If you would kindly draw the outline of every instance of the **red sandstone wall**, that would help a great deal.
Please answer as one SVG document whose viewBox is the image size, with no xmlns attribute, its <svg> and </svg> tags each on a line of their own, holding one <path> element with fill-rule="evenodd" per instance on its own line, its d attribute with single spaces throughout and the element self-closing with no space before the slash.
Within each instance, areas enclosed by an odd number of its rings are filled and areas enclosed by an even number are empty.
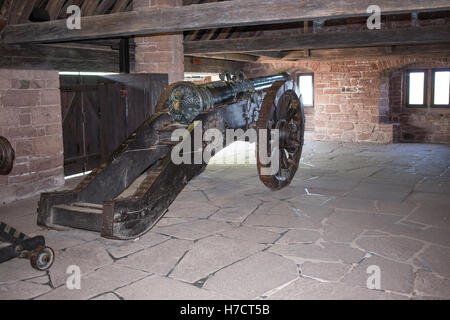
<svg viewBox="0 0 450 320">
<path fill-rule="evenodd" d="M 246 75 L 250 77 L 271 74 L 283 71 L 288 71 L 295 75 L 302 72 L 314 72 L 315 90 L 315 105 L 314 110 L 308 110 L 306 117 L 308 134 L 307 138 L 322 140 L 349 142 L 368 142 L 391 143 L 397 141 L 397 136 L 398 129 L 395 123 L 389 123 L 392 108 L 396 108 L 394 95 L 390 100 L 391 87 L 390 80 L 385 77 L 391 70 L 416 63 L 429 64 L 450 65 L 448 57 L 440 58 L 400 57 L 381 57 L 370 59 L 360 59 L 328 61 L 324 60 L 316 61 L 281 62 L 277 61 L 248 64 L 246 70 Z M 406 116 L 402 114 L 400 123 L 404 133 L 412 129 L 407 127 L 419 121 L 425 121 L 428 129 L 432 131 L 430 135 L 437 138 L 429 140 L 420 135 L 417 141 L 449 143 L 448 117 L 439 117 L 440 121 L 438 125 L 433 124 L 436 119 L 434 115 L 427 114 L 427 116 L 410 115 Z"/>
<path fill-rule="evenodd" d="M 7 202 L 34 195 L 39 192 L 54 189 L 64 184 L 63 161 L 63 149 L 60 96 L 59 89 L 59 76 L 57 71 L 15 70 L 8 70 L 0 69 L 0 134 L 10 141 L 16 153 L 16 158 L 13 171 L 7 176 L 0 176 L 0 203 Z"/>
<path fill-rule="evenodd" d="M 168 73 L 169 77 L 169 83 L 183 81 L 184 77 L 184 60 L 183 33 L 173 35 L 166 35 L 147 37 L 135 37 L 136 44 L 135 57 L 135 72 L 140 73 Z M 171 7 L 182 6 L 182 0 L 135 0 L 133 5 L 135 10 L 143 10 L 152 7 Z"/>
</svg>

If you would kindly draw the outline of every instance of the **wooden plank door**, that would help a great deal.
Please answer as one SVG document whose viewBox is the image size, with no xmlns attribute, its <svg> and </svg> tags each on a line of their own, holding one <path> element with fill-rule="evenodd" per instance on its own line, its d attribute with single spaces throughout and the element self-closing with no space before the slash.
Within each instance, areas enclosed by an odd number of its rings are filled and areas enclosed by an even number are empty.
<svg viewBox="0 0 450 320">
<path fill-rule="evenodd" d="M 83 151 L 84 149 L 83 120 L 82 91 L 80 90 L 80 85 L 81 79 L 77 78 L 67 78 L 65 77 L 60 79 L 61 104 L 62 110 L 62 118 L 64 150 L 64 170 L 66 176 L 84 171 L 85 156 Z"/>
<path fill-rule="evenodd" d="M 121 94 L 125 88 L 123 84 L 114 82 L 113 83 L 107 82 L 103 82 L 99 85 L 97 94 L 98 94 L 100 102 L 101 117 L 100 130 L 102 157 L 102 161 L 108 160 L 108 158 L 127 137 L 126 126 L 127 122 L 126 103 L 125 99 Z"/>
<path fill-rule="evenodd" d="M 155 106 L 160 96 L 168 85 L 168 74 L 124 74 L 122 75 L 98 76 L 61 76 L 61 97 L 63 121 L 64 156 L 65 160 L 64 164 L 66 176 L 91 170 L 99 166 L 103 161 L 107 160 L 112 152 L 149 117 L 154 113 Z"/>
</svg>

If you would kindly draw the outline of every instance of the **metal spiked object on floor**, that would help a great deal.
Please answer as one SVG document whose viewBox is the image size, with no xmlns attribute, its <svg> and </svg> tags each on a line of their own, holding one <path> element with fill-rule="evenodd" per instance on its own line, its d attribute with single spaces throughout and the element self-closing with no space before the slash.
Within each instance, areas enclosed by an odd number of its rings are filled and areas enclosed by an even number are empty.
<svg viewBox="0 0 450 320">
<path fill-rule="evenodd" d="M 288 73 L 253 79 L 244 79 L 243 73 L 232 75 L 228 73 L 221 76 L 221 81 L 197 85 L 187 82 L 180 82 L 170 85 L 161 96 L 156 107 L 156 113 L 142 124 L 113 154 L 108 161 L 89 175 L 73 190 L 62 192 L 45 193 L 41 195 L 38 211 L 38 224 L 47 227 L 63 226 L 100 232 L 103 237 L 122 240 L 138 238 L 152 228 L 163 216 L 170 205 L 191 179 L 200 174 L 208 166 L 204 161 L 194 162 L 197 149 L 191 149 L 188 153 L 192 161 L 187 163 L 175 164 L 171 159 L 172 151 L 182 142 L 170 140 L 175 130 L 186 129 L 184 139 L 191 139 L 191 145 L 195 147 L 195 132 L 216 129 L 223 133 L 228 129 L 278 130 L 280 138 L 279 169 L 268 176 L 261 173 L 268 164 L 258 159 L 258 172 L 263 183 L 272 190 L 279 190 L 289 185 L 296 173 L 302 152 L 304 132 L 304 114 L 302 102 L 297 93 L 297 86 Z M 265 142 L 270 153 L 272 149 L 271 142 L 258 141 L 258 150 Z"/>
<path fill-rule="evenodd" d="M 55 255 L 52 249 L 45 246 L 45 240 L 43 236 L 30 237 L 8 225 L 0 222 L 0 263 L 16 258 L 20 258 L 29 259 L 32 267 L 37 270 L 44 271 L 51 267 L 55 259 Z"/>
<path fill-rule="evenodd" d="M 22 258 L 29 259 L 32 267 L 37 270 L 42 271 L 49 269 L 52 265 L 54 260 L 54 253 L 52 249 L 45 246 L 45 240 L 43 236 L 30 237 L 18 231 L 12 227 L 0 221 L 0 264 L 14 258 Z M 9 141 L 5 137 L 0 137 L 0 175 L 8 175 L 13 168 L 15 153 Z"/>
</svg>

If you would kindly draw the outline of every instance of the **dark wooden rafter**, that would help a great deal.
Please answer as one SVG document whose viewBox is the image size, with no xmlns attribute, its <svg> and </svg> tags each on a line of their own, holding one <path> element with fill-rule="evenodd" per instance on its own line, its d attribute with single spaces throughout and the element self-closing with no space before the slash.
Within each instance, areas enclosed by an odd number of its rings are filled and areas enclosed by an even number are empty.
<svg viewBox="0 0 450 320">
<path fill-rule="evenodd" d="M 54 20 L 58 18 L 60 14 L 61 10 L 64 6 L 64 1 L 49 1 L 47 4 L 46 8 L 45 8 L 49 14 L 50 20 Z"/>
<path fill-rule="evenodd" d="M 184 39 L 186 40 L 184 41 L 194 41 L 199 33 L 201 31 L 199 30 L 195 30 L 185 35 Z"/>
<path fill-rule="evenodd" d="M 28 18 L 37 1 L 38 0 L 21 1 L 5 0 L 0 10 L 0 15 L 10 24 L 17 24 L 28 20 Z"/>
<path fill-rule="evenodd" d="M 112 9 L 111 13 L 119 13 L 125 11 L 130 1 L 131 0 L 116 0 L 116 2 L 113 8 Z"/>
<path fill-rule="evenodd" d="M 207 30 L 204 34 L 201 40 L 211 40 L 214 35 L 215 34 L 217 29 L 209 29 L 211 30 Z"/>
<path fill-rule="evenodd" d="M 216 40 L 218 40 L 225 39 L 230 33 L 231 31 L 232 33 L 232 28 L 230 27 L 226 28 L 221 29 L 221 30 L 219 34 L 216 38 Z"/>
<path fill-rule="evenodd" d="M 13 0 L 4 0 L 2 5 L 0 8 L 0 16 L 4 19 L 8 20 L 11 10 L 11 5 L 12 7 Z"/>
<path fill-rule="evenodd" d="M 116 1 L 117 0 L 103 0 L 98 6 L 96 9 L 95 14 L 95 15 L 99 15 L 106 14 L 106 12 L 112 8 Z"/>
<path fill-rule="evenodd" d="M 128 5 L 129 6 L 127 6 L 125 11 L 132 11 L 133 9 L 133 1 L 130 1 Z"/>
<path fill-rule="evenodd" d="M 373 4 L 373 0 L 335 0 L 332 5 L 326 0 L 318 0 L 313 2 L 306 0 L 234 0 L 172 8 L 157 8 L 148 10 L 128 12 L 92 17 L 82 17 L 83 28 L 74 32 L 64 27 L 65 21 L 53 21 L 33 24 L 11 25 L 7 26 L 3 33 L 3 43 L 54 42 L 139 35 L 146 35 L 202 29 L 223 28 L 233 26 L 261 25 L 266 24 L 320 19 L 325 18 L 340 18 L 356 16 L 367 16 L 367 9 L 369 5 Z M 384 14 L 400 13 L 417 11 L 450 10 L 450 0 L 406 0 L 402 1 L 380 0 L 378 4 Z M 117 0 L 115 7 L 121 4 L 127 9 L 128 2 L 124 0 Z"/>
<path fill-rule="evenodd" d="M 23 1 L 17 1 L 17 0 L 13 2 L 11 9 L 11 14 L 10 14 L 8 23 L 11 24 L 15 24 L 23 22 L 28 20 L 28 18 L 32 11 L 36 2 L 36 0 Z"/>
<path fill-rule="evenodd" d="M 0 17 L 0 35 L 2 31 L 6 26 L 8 22 L 6 19 Z"/>
<path fill-rule="evenodd" d="M 90 16 L 94 15 L 97 8 L 100 3 L 100 0 L 92 0 L 88 1 L 84 1 L 82 6 L 81 9 L 81 16 Z"/>
<path fill-rule="evenodd" d="M 25 23 L 29 21 L 29 18 L 37 2 L 37 0 L 29 0 L 31 1 L 26 1 L 26 5 L 23 10 L 21 16 L 19 23 Z"/>
</svg>

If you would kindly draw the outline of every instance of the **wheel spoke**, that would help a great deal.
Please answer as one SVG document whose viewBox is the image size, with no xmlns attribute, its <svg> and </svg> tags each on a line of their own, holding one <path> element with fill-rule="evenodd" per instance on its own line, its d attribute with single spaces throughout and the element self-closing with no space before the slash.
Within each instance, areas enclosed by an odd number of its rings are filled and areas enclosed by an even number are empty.
<svg viewBox="0 0 450 320">
<path fill-rule="evenodd" d="M 288 112 L 289 109 L 292 104 L 292 97 L 289 95 L 283 95 L 279 104 L 279 120 L 283 120 L 286 119 Z"/>
<path fill-rule="evenodd" d="M 289 110 L 286 118 L 287 122 L 291 122 L 289 121 L 294 120 L 294 118 L 297 114 L 298 113 L 298 109 L 296 108 L 290 108 Z"/>
<path fill-rule="evenodd" d="M 284 169 L 290 168 L 289 167 L 289 160 L 285 149 L 280 148 L 280 167 Z"/>
</svg>

